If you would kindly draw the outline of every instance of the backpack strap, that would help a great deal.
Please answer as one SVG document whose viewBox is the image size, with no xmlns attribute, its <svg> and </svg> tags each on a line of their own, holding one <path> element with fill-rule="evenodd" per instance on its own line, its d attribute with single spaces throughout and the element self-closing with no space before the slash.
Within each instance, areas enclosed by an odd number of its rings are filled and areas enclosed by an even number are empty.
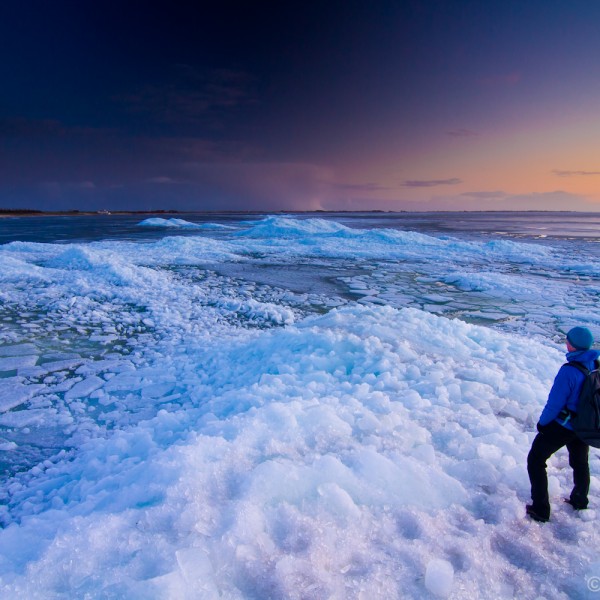
<svg viewBox="0 0 600 600">
<path fill-rule="evenodd" d="M 570 366 L 575 368 L 585 375 L 586 376 L 590 373 L 589 369 L 582 364 L 578 362 L 572 361 L 574 362 L 568 362 L 563 365 L 564 366 Z"/>
<path fill-rule="evenodd" d="M 563 425 L 567 423 L 577 413 L 569 409 L 565 406 L 560 412 L 558 417 L 564 421 Z M 575 368 L 579 371 L 586 377 L 589 375 L 590 371 L 581 363 L 573 361 L 575 362 L 567 362 L 562 366 L 569 366 Z"/>
</svg>

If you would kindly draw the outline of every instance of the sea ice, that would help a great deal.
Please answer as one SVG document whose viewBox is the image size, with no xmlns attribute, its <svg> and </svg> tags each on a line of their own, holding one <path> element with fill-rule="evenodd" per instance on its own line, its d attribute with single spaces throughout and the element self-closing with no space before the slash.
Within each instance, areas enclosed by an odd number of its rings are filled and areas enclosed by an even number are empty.
<svg viewBox="0 0 600 600">
<path fill-rule="evenodd" d="M 574 272 L 593 279 L 600 275 L 599 262 L 546 245 L 439 238 L 414 232 L 352 229 L 331 221 L 276 216 L 241 224 L 233 232 L 190 231 L 174 237 L 180 222 L 161 241 L 108 241 L 85 244 L 8 244 L 0 248 L 1 314 L 7 320 L 0 355 L 7 365 L 23 364 L 16 376 L 4 378 L 0 390 L 0 449 L 10 470 L 0 489 L 0 596 L 11 597 L 244 598 L 371 599 L 442 597 L 585 597 L 600 541 L 597 525 L 598 461 L 592 458 L 592 509 L 579 517 L 560 501 L 571 487 L 571 474 L 564 452 L 548 462 L 553 519 L 542 526 L 525 519 L 524 506 L 530 496 L 525 461 L 552 378 L 565 357 L 558 345 L 572 321 L 586 318 L 596 330 L 597 287 L 576 281 Z M 331 278 L 327 293 L 313 293 L 312 287 L 320 268 Z M 448 319 L 420 309 L 447 307 L 462 318 Z M 466 322 L 480 315 L 494 316 L 485 327 Z M 348 296 L 349 291 L 368 295 L 363 306 Z"/>
</svg>

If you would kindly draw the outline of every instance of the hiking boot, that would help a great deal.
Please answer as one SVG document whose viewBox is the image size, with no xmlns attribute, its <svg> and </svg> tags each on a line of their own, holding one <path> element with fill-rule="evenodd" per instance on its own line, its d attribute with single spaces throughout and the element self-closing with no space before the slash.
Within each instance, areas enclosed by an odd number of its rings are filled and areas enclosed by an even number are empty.
<svg viewBox="0 0 600 600">
<path fill-rule="evenodd" d="M 541 515 L 535 511 L 533 505 L 526 505 L 526 514 L 532 519 L 539 522 L 548 522 L 549 520 L 549 516 L 547 517 Z"/>
<path fill-rule="evenodd" d="M 587 505 L 582 505 L 575 502 L 570 498 L 566 498 L 565 497 L 564 502 L 572 506 L 573 509 L 577 511 L 582 510 L 588 509 Z"/>
</svg>

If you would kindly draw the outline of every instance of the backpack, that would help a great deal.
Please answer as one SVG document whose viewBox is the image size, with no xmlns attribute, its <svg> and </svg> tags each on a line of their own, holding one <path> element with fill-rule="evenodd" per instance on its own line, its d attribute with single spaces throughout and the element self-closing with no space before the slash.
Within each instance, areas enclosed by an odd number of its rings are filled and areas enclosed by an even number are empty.
<svg viewBox="0 0 600 600">
<path fill-rule="evenodd" d="M 578 400 L 577 413 L 572 412 L 570 422 L 574 431 L 581 440 L 588 445 L 600 448 L 600 371 L 598 362 L 595 363 L 595 369 L 590 371 L 582 364 L 575 362 L 571 362 L 566 365 L 576 368 L 583 373 L 585 377 Z"/>
</svg>

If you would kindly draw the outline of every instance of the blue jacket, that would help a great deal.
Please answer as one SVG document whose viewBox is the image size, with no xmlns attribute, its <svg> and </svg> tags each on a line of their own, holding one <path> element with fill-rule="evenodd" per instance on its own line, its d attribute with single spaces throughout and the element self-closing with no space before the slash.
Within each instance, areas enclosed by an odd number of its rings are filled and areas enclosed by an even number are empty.
<svg viewBox="0 0 600 600">
<path fill-rule="evenodd" d="M 568 429 L 572 429 L 571 424 L 557 417 L 565 407 L 571 411 L 576 412 L 578 399 L 585 377 L 583 373 L 576 368 L 564 365 L 559 370 L 556 376 L 547 401 L 539 420 L 540 425 L 546 425 L 555 420 Z M 594 362 L 600 355 L 600 351 L 589 349 L 566 353 L 567 362 L 579 362 L 592 371 L 595 367 Z"/>
</svg>

